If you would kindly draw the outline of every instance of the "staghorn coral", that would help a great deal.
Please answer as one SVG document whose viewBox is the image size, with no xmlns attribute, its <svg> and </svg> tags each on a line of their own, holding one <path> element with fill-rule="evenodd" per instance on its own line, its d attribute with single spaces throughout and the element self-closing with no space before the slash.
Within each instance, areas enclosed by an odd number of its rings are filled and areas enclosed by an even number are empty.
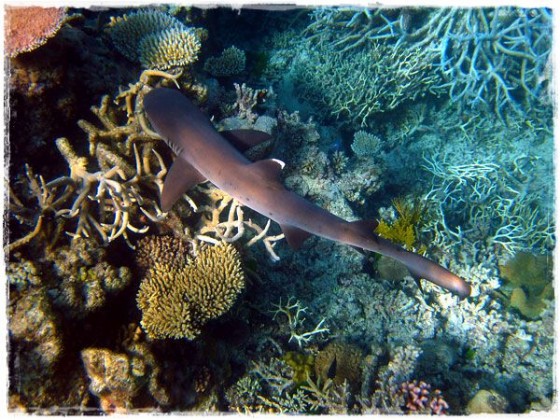
<svg viewBox="0 0 560 420">
<path fill-rule="evenodd" d="M 107 30 L 116 48 L 124 55 L 132 61 L 139 61 L 145 68 L 150 69 L 164 70 L 173 67 L 184 67 L 196 61 L 200 46 L 200 32 L 187 27 L 175 18 L 163 12 L 152 10 L 145 10 L 115 18 L 112 17 Z"/>
<path fill-rule="evenodd" d="M 48 39 L 54 36 L 63 24 L 66 18 L 66 8 L 63 7 L 59 8 L 53 7 L 48 8 L 36 7 L 16 7 L 10 6 L 5 9 L 5 50 L 10 57 L 14 57 L 21 53 L 32 51 L 37 48 L 46 43 Z"/>
<path fill-rule="evenodd" d="M 220 316 L 228 311 L 234 303 L 237 296 L 244 288 L 245 281 L 238 252 L 231 244 L 222 243 L 213 246 L 202 245 L 198 248 L 196 258 L 184 265 L 168 264 L 164 262 L 155 262 L 142 281 L 137 297 L 137 304 L 142 313 L 142 325 L 148 336 L 155 339 L 174 338 L 186 338 L 193 340 L 200 334 L 205 323 Z"/>
<path fill-rule="evenodd" d="M 241 73 L 245 69 L 246 61 L 246 53 L 234 46 L 232 46 L 222 51 L 221 55 L 217 57 L 211 57 L 206 60 L 204 64 L 204 70 L 206 71 L 215 77 L 227 77 Z"/>
<path fill-rule="evenodd" d="M 308 38 L 324 50 L 359 56 L 361 50 L 391 47 L 426 57 L 423 67 L 409 67 L 404 54 L 397 67 L 385 62 L 381 67 L 386 71 L 399 73 L 411 84 L 419 82 L 418 91 L 446 92 L 453 101 L 461 102 L 472 108 L 492 109 L 502 120 L 504 109 L 519 111 L 520 105 L 527 109 L 533 104 L 549 102 L 544 91 L 549 80 L 548 62 L 551 49 L 551 29 L 552 15 L 549 9 L 507 7 L 489 8 L 387 9 L 365 9 L 349 7 L 335 8 L 318 8 L 311 14 L 312 22 L 307 28 Z M 368 69 L 364 60 L 355 62 L 356 67 Z M 396 95 L 389 93 L 389 98 L 394 97 L 393 102 L 402 100 Z M 332 66 L 330 58 L 325 58 L 327 64 Z M 439 63 L 433 69 L 429 63 Z M 360 87 L 369 88 L 361 82 Z"/>
<path fill-rule="evenodd" d="M 298 96 L 318 107 L 325 108 L 330 115 L 349 123 L 354 127 L 371 127 L 375 114 L 391 110 L 408 101 L 412 101 L 427 94 L 430 86 L 441 82 L 441 76 L 431 70 L 437 53 L 428 48 L 420 48 L 412 44 L 389 45 L 385 43 L 375 42 L 361 50 L 354 52 L 347 52 L 330 48 L 328 39 L 337 37 L 336 31 L 313 34 L 301 46 L 302 54 L 296 60 L 294 66 L 295 84 Z"/>
</svg>

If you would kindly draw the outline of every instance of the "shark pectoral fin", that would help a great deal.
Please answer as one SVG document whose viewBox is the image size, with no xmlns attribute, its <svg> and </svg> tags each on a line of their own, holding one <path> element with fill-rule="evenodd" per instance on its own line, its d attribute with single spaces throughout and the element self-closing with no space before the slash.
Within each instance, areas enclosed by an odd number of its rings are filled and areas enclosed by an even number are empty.
<svg viewBox="0 0 560 420">
<path fill-rule="evenodd" d="M 266 159 L 251 164 L 252 170 L 260 174 L 263 179 L 268 179 L 280 182 L 280 176 L 285 164 L 283 161 L 276 159 Z"/>
<path fill-rule="evenodd" d="M 177 156 L 165 179 L 160 202 L 162 211 L 166 212 L 170 210 L 176 201 L 188 190 L 200 183 L 206 181 L 206 178 L 201 174 L 191 165 L 183 159 Z"/>
<path fill-rule="evenodd" d="M 272 140 L 272 136 L 268 133 L 256 130 L 248 129 L 237 129 L 233 130 L 227 130 L 219 132 L 224 138 L 238 150 L 241 152 L 244 152 L 258 145 L 268 141 Z"/>
<path fill-rule="evenodd" d="M 288 243 L 292 249 L 299 249 L 303 243 L 311 234 L 308 232 L 293 226 L 289 225 L 281 225 L 282 230 Z"/>
</svg>

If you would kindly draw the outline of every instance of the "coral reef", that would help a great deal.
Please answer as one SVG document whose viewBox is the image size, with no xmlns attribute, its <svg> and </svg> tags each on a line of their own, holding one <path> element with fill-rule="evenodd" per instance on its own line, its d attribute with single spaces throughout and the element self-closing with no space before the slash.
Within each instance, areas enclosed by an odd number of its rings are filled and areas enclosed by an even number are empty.
<svg viewBox="0 0 560 420">
<path fill-rule="evenodd" d="M 201 45 L 196 32 L 191 29 L 186 30 L 177 28 L 172 28 L 148 35 L 143 38 L 139 45 L 140 55 L 139 60 L 143 67 L 149 69 L 153 69 L 166 70 L 175 67 L 185 67 L 197 61 L 199 52 Z"/>
<path fill-rule="evenodd" d="M 153 263 L 142 281 L 137 297 L 138 306 L 142 313 L 142 326 L 149 336 L 156 339 L 171 338 L 186 338 L 193 340 L 200 334 L 205 323 L 226 313 L 234 303 L 237 296 L 244 288 L 245 281 L 238 252 L 231 244 L 222 243 L 217 245 L 197 245 L 196 258 L 182 265 L 178 260 L 170 264 L 165 262 L 169 257 Z"/>
<path fill-rule="evenodd" d="M 187 27 L 175 18 L 165 13 L 155 10 L 144 10 L 115 18 L 111 17 L 111 22 L 107 26 L 107 30 L 116 48 L 131 61 L 139 61 L 144 68 L 151 69 L 164 70 L 174 67 L 183 67 L 191 64 L 198 59 L 198 53 L 201 47 L 199 35 L 194 29 Z"/>
<path fill-rule="evenodd" d="M 383 237 L 401 245 L 408 250 L 413 250 L 417 252 L 425 252 L 425 247 L 420 244 L 418 233 L 422 227 L 425 210 L 424 206 L 419 199 L 412 201 L 407 201 L 403 198 L 397 198 L 393 200 L 393 205 L 398 215 L 394 221 L 390 222 L 384 220 L 380 220 L 378 225 L 375 229 L 376 233 Z"/>
<path fill-rule="evenodd" d="M 54 36 L 63 24 L 67 16 L 65 7 L 55 7 L 46 8 L 40 7 L 16 7 L 10 6 L 5 9 L 5 50 L 10 57 L 14 57 L 22 53 L 31 51 L 46 43 L 48 39 Z"/>
<path fill-rule="evenodd" d="M 169 396 L 161 387 L 157 380 L 160 370 L 153 355 L 145 343 L 137 342 L 128 347 L 126 353 L 119 353 L 103 348 L 86 348 L 80 352 L 85 372 L 89 380 L 89 391 L 100 400 L 100 408 L 105 414 L 118 413 L 129 413 L 138 406 L 136 400 L 142 397 L 142 393 L 147 390 L 152 398 L 156 399 L 157 403 L 164 405 L 169 404 Z"/>
<path fill-rule="evenodd" d="M 61 246 L 51 257 L 55 274 L 60 280 L 56 290 L 52 292 L 53 304 L 65 308 L 66 316 L 80 318 L 93 311 L 100 309 L 105 303 L 109 296 L 115 295 L 126 287 L 130 283 L 132 276 L 129 267 L 113 267 L 106 261 L 108 252 L 93 240 L 78 237 L 73 240 L 70 246 Z"/>
<path fill-rule="evenodd" d="M 222 51 L 221 55 L 217 57 L 211 57 L 206 60 L 204 64 L 204 70 L 206 71 L 215 77 L 227 77 L 241 73 L 245 70 L 246 60 L 246 55 L 244 51 L 234 46 L 232 46 Z"/>
<path fill-rule="evenodd" d="M 554 244 L 553 115 L 550 97 L 551 10 L 509 7 L 466 9 L 324 7 L 283 12 L 169 6 L 148 9 L 72 9 L 72 16 L 44 46 L 9 59 L 10 151 L 7 215 L 10 229 L 5 242 L 9 288 L 9 408 L 39 414 L 62 414 L 156 412 L 335 414 L 464 414 L 478 410 L 519 413 L 554 409 L 555 304 L 548 264 Z M 312 237 L 296 253 L 283 244 L 280 228 L 207 183 L 191 188 L 167 214 L 159 209 L 159 196 L 174 154 L 151 128 L 142 110 L 143 94 L 158 86 L 175 87 L 190 96 L 219 130 L 259 129 L 274 138 L 246 154 L 251 159 L 276 158 L 287 162 L 282 174 L 286 187 L 347 220 L 380 218 L 380 233 L 430 257 L 472 283 L 472 296 L 462 300 L 429 284 L 417 285 L 406 269 L 389 259 Z M 471 401 L 487 400 L 482 410 Z"/>
<path fill-rule="evenodd" d="M 354 133 L 353 141 L 351 145 L 352 150 L 357 156 L 365 158 L 366 157 L 374 157 L 379 151 L 381 147 L 381 140 L 379 137 L 361 130 Z"/>
<path fill-rule="evenodd" d="M 334 340 L 318 353 L 315 359 L 315 374 L 323 383 L 330 379 L 338 386 L 347 380 L 351 390 L 356 390 L 360 388 L 362 375 L 361 367 L 363 356 L 362 350 L 358 347 L 352 344 L 342 340 Z"/>
<path fill-rule="evenodd" d="M 466 408 L 467 414 L 475 414 L 504 413 L 507 406 L 507 400 L 497 392 L 493 390 L 488 390 L 482 389 L 477 392 L 469 402 Z"/>
</svg>

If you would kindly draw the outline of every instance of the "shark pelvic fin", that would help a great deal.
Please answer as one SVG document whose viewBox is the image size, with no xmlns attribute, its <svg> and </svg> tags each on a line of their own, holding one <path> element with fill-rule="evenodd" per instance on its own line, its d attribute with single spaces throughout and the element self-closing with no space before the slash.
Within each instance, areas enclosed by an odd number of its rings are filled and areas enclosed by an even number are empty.
<svg viewBox="0 0 560 420">
<path fill-rule="evenodd" d="M 251 164 L 251 168 L 256 172 L 260 174 L 263 179 L 268 179 L 280 182 L 280 176 L 285 164 L 283 161 L 276 159 L 264 159 Z"/>
<path fill-rule="evenodd" d="M 311 234 L 308 232 L 293 226 L 289 225 L 281 225 L 282 230 L 288 243 L 292 249 L 299 249 L 303 243 Z"/>
<path fill-rule="evenodd" d="M 240 152 L 244 152 L 258 145 L 266 142 L 272 140 L 272 136 L 268 133 L 256 130 L 248 129 L 237 129 L 233 130 L 229 130 L 221 131 L 220 134 L 223 137 Z"/>
<path fill-rule="evenodd" d="M 163 188 L 160 202 L 162 211 L 166 212 L 170 210 L 176 201 L 188 190 L 200 183 L 206 181 L 206 178 L 202 175 L 196 169 L 183 159 L 177 156 L 166 177 Z"/>
</svg>

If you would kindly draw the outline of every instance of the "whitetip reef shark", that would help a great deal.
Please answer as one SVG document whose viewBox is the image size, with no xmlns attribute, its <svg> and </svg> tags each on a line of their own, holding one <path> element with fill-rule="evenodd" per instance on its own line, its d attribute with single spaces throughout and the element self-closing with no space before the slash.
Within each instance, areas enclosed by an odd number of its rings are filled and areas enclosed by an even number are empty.
<svg viewBox="0 0 560 420">
<path fill-rule="evenodd" d="M 242 204 L 273 220 L 279 224 L 289 245 L 296 249 L 312 234 L 341 243 L 388 256 L 404 264 L 415 278 L 423 278 L 447 289 L 462 298 L 468 297 L 471 292 L 470 284 L 450 271 L 422 256 L 408 251 L 373 233 L 374 222 L 362 221 L 349 222 L 312 203 L 284 187 L 279 176 L 285 164 L 278 159 L 269 159 L 253 162 L 244 156 L 239 149 L 271 138 L 268 134 L 252 130 L 235 130 L 219 133 L 207 117 L 185 96 L 175 89 L 155 88 L 145 95 L 143 101 L 144 109 L 152 126 L 177 156 L 166 177 L 161 196 L 161 207 L 164 212 L 169 211 L 175 202 L 188 190 L 198 184 L 207 180 L 236 199 Z"/>
</svg>

